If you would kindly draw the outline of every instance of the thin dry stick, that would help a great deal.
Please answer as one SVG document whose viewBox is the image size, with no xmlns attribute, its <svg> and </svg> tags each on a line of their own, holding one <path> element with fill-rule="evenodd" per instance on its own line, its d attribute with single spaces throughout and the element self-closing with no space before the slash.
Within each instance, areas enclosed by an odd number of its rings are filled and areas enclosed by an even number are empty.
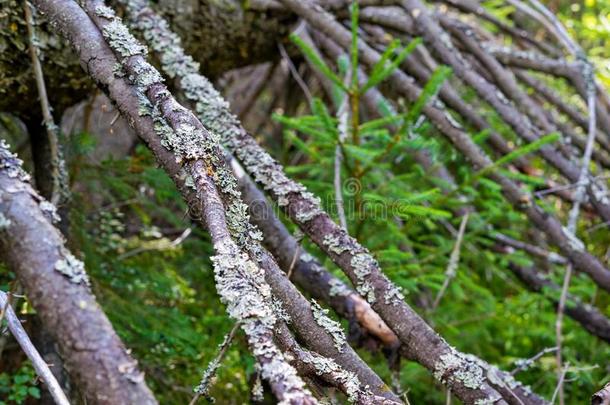
<svg viewBox="0 0 610 405">
<path fill-rule="evenodd" d="M 205 372 L 199 385 L 195 389 L 196 394 L 195 395 L 190 402 L 189 405 L 194 405 L 201 396 L 209 397 L 209 390 L 211 387 L 213 378 L 216 374 L 217 369 L 219 368 L 221 363 L 241 324 L 240 322 L 236 322 L 230 332 L 225 337 L 223 342 L 221 343 L 219 353 L 209 364 Z"/>
<path fill-rule="evenodd" d="M 568 217 L 567 231 L 575 236 L 578 217 L 580 212 L 580 207 L 585 197 L 585 191 L 589 181 L 589 167 L 595 141 L 596 131 L 596 91 L 593 67 L 583 50 L 572 40 L 563 26 L 549 10 L 537 0 L 529 0 L 543 18 L 536 17 L 564 46 L 567 50 L 579 60 L 582 68 L 582 74 L 587 90 L 587 107 L 589 115 L 588 126 L 588 135 L 576 190 L 574 203 Z M 559 376 L 557 389 L 560 405 L 564 405 L 565 401 L 563 384 L 566 370 L 560 372 L 562 365 L 562 324 L 573 268 L 572 263 L 568 263 L 564 277 L 560 298 L 557 309 L 556 330 L 556 338 L 557 346 L 556 359 Z"/>
<path fill-rule="evenodd" d="M 38 49 L 36 45 L 36 39 L 33 24 L 33 19 L 31 10 L 31 6 L 28 1 L 24 1 L 25 19 L 28 34 L 29 46 L 29 51 L 40 101 L 44 124 L 46 129 L 50 147 L 53 185 L 50 201 L 55 205 L 59 203 L 62 197 L 62 190 L 64 182 L 63 158 L 61 155 L 58 133 L 58 128 L 53 119 L 50 104 L 47 96 L 46 87 L 41 64 L 38 58 Z"/>
<path fill-rule="evenodd" d="M 6 318 L 9 329 L 31 362 L 37 374 L 45 383 L 56 404 L 61 405 L 69 405 L 69 401 L 46 363 L 30 340 L 26 332 L 23 328 L 20 321 L 9 304 L 9 296 L 4 292 L 0 290 L 0 306 L 6 309 L 2 312 Z"/>
<path fill-rule="evenodd" d="M 545 348 L 530 358 L 525 360 L 520 360 L 516 368 L 510 372 L 511 375 L 515 375 L 521 371 L 528 369 L 531 365 L 546 354 L 557 351 L 559 347 L 551 347 L 549 348 Z"/>
<path fill-rule="evenodd" d="M 12 296 L 9 292 L 7 295 L 7 298 L 5 304 L 1 306 L 0 313 L 0 327 L 4 319 L 6 311 L 10 305 L 10 301 Z"/>
<path fill-rule="evenodd" d="M 566 364 L 561 370 L 558 383 L 552 396 L 550 403 L 554 404 L 558 394 L 561 391 L 565 377 L 566 374 L 570 363 L 566 363 Z"/>
<path fill-rule="evenodd" d="M 460 257 L 462 243 L 465 231 L 469 216 L 469 213 L 466 213 L 462 218 L 455 245 L 451 253 L 449 262 L 445 273 L 446 277 L 442 286 L 438 293 L 436 298 L 432 306 L 431 310 L 433 311 L 437 308 L 451 281 L 455 277 Z"/>
<path fill-rule="evenodd" d="M 189 227 L 184 230 L 177 238 L 168 243 L 156 245 L 156 246 L 139 247 L 122 254 L 117 257 L 118 261 L 124 260 L 128 258 L 148 251 L 152 251 L 156 250 L 160 251 L 168 249 L 173 249 L 180 245 L 182 242 L 188 238 L 192 232 L 193 227 Z"/>
<path fill-rule="evenodd" d="M 298 258 L 299 258 L 301 253 L 301 249 L 300 245 L 297 245 L 291 262 L 289 268 L 287 272 L 287 278 L 290 279 L 292 275 L 295 266 Z"/>
<path fill-rule="evenodd" d="M 290 58 L 283 45 L 279 42 L 278 46 L 280 53 L 282 57 L 286 62 L 293 77 L 297 83 L 304 93 L 307 99 L 309 104 L 311 105 L 313 101 L 313 97 L 308 87 L 297 70 L 294 64 Z"/>
<path fill-rule="evenodd" d="M 345 141 L 348 134 L 349 112 L 348 97 L 345 93 L 337 111 L 338 122 L 338 138 L 335 150 L 334 171 L 334 178 L 335 200 L 340 225 L 347 230 L 348 229 L 344 206 L 341 176 L 341 164 L 344 158 L 342 151 L 342 145 Z M 351 81 L 351 74 L 348 72 L 345 80 L 347 84 Z"/>
</svg>

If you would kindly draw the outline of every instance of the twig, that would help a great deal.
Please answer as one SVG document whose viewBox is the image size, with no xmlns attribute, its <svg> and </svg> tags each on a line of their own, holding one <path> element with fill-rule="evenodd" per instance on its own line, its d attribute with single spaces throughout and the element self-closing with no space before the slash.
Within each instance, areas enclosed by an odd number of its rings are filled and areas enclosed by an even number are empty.
<svg viewBox="0 0 610 405">
<path fill-rule="evenodd" d="M 52 177 L 53 185 L 50 200 L 55 206 L 67 196 L 67 187 L 66 174 L 58 133 L 59 129 L 55 123 L 51 111 L 51 107 L 48 98 L 41 64 L 38 58 L 38 51 L 35 34 L 33 26 L 33 19 L 29 1 L 24 1 L 25 19 L 29 43 L 29 51 L 38 92 L 44 123 L 48 137 L 51 156 Z"/>
<path fill-rule="evenodd" d="M 9 304 L 9 296 L 4 292 L 0 290 L 0 304 L 3 308 L 3 314 L 6 318 L 9 329 L 31 362 L 37 374 L 45 383 L 56 404 L 61 405 L 69 405 L 69 401 L 46 363 L 32 343 L 22 326 L 20 321 Z"/>
<path fill-rule="evenodd" d="M 537 18 L 564 46 L 574 56 L 581 62 L 583 80 L 586 84 L 587 100 L 587 107 L 589 115 L 587 140 L 582 159 L 582 163 L 575 195 L 575 200 L 568 217 L 567 230 L 574 235 L 576 231 L 576 227 L 581 205 L 585 197 L 585 191 L 589 178 L 589 169 L 596 133 L 596 91 L 593 67 L 588 60 L 584 51 L 571 38 L 563 26 L 547 8 L 537 0 L 529 0 L 538 12 L 545 17 Z M 573 268 L 572 263 L 569 263 L 566 268 L 560 299 L 557 310 L 556 331 L 557 348 L 556 358 L 558 370 L 562 365 L 562 324 Z M 565 370 L 559 377 L 557 389 L 559 396 L 559 404 L 563 405 L 565 401 L 564 397 L 563 382 L 565 375 Z"/>
<path fill-rule="evenodd" d="M 10 293 L 5 295 L 7 295 L 7 298 L 5 304 L 3 305 L 2 306 L 0 310 L 0 327 L 2 324 L 2 322 L 5 316 L 5 314 L 7 310 L 10 305 L 10 300 L 12 296 Z"/>
<path fill-rule="evenodd" d="M 218 355 L 209 364 L 199 384 L 195 389 L 196 394 L 195 395 L 190 402 L 189 405 L 194 405 L 202 395 L 203 396 L 210 399 L 209 390 L 212 384 L 212 380 L 215 376 L 216 372 L 220 365 L 241 324 L 240 322 L 236 322 L 230 332 L 225 337 L 219 347 L 220 349 Z"/>
<path fill-rule="evenodd" d="M 343 228 L 348 229 L 345 213 L 342 189 L 341 172 L 341 164 L 345 157 L 342 151 L 342 145 L 347 138 L 348 132 L 350 110 L 348 103 L 348 97 L 346 93 L 344 96 L 337 110 L 338 124 L 338 141 L 335 149 L 334 172 L 334 178 L 335 200 L 339 222 Z M 351 80 L 351 72 L 348 72 L 344 81 L 348 84 Z"/>
<path fill-rule="evenodd" d="M 559 393 L 561 392 L 565 378 L 569 365 L 569 363 L 565 363 L 567 364 L 560 370 L 559 380 L 557 385 L 552 396 L 550 403 L 554 404 L 558 394 Z M 561 396 L 560 399 L 561 401 Z"/>
<path fill-rule="evenodd" d="M 168 244 L 164 246 L 156 246 L 148 247 L 144 246 L 133 249 L 118 256 L 116 259 L 120 261 L 147 251 L 171 249 L 176 247 L 180 245 L 192 232 L 192 227 L 189 227 L 182 232 L 179 236 Z"/>
<path fill-rule="evenodd" d="M 294 254 L 287 273 L 287 278 L 290 279 L 298 258 L 299 258 L 300 254 L 301 247 L 298 243 L 295 249 Z"/>
<path fill-rule="evenodd" d="M 309 105 L 312 105 L 313 97 L 307 85 L 303 80 L 285 49 L 281 43 L 278 43 L 278 47 L 280 51 L 282 57 L 287 63 L 290 71 L 293 77 L 297 83 L 304 93 L 308 101 Z"/>
<path fill-rule="evenodd" d="M 510 375 L 515 375 L 521 371 L 528 369 L 531 365 L 546 354 L 557 351 L 559 347 L 552 347 L 548 348 L 545 348 L 529 359 L 517 361 L 517 365 L 518 364 L 516 368 L 510 372 Z"/>
<path fill-rule="evenodd" d="M 559 264 L 566 264 L 567 262 L 566 258 L 554 252 L 549 251 L 535 245 L 529 244 L 525 242 L 511 238 L 510 237 L 498 232 L 493 232 L 490 237 L 500 243 L 509 247 L 522 250 L 528 253 L 545 259 L 552 263 Z"/>
<path fill-rule="evenodd" d="M 433 312 L 439 304 L 451 281 L 455 276 L 460 256 L 462 243 L 465 231 L 469 216 L 469 213 L 466 213 L 462 218 L 455 245 L 451 253 L 449 261 L 447 268 L 445 272 L 446 277 L 442 286 L 438 293 L 434 302 L 431 309 Z"/>
</svg>

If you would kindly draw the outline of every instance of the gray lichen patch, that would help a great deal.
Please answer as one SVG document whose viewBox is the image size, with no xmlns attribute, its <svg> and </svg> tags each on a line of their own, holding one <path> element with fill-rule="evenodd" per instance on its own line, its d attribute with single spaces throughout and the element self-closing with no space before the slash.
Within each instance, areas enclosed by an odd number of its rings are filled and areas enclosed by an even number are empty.
<svg viewBox="0 0 610 405">
<path fill-rule="evenodd" d="M 531 389 L 515 379 L 511 374 L 502 371 L 496 366 L 486 363 L 479 358 L 471 354 L 463 354 L 463 357 L 472 363 L 478 365 L 484 370 L 488 382 L 493 386 L 506 387 L 512 390 L 519 388 L 522 393 L 526 396 L 531 395 L 532 393 Z"/>
<path fill-rule="evenodd" d="M 75 257 L 66 249 L 62 247 L 61 252 L 62 258 L 55 263 L 54 269 L 68 278 L 72 283 L 90 285 L 89 279 L 85 269 L 84 263 Z"/>
<path fill-rule="evenodd" d="M 347 296 L 351 294 L 352 292 L 347 286 L 345 283 L 340 280 L 336 278 L 332 278 L 329 282 L 329 294 L 331 297 L 340 296 Z"/>
<path fill-rule="evenodd" d="M 39 207 L 42 212 L 43 212 L 44 216 L 48 218 L 51 222 L 56 223 L 60 222 L 61 220 L 56 208 L 51 202 L 44 200 L 43 200 L 39 203 Z"/>
<path fill-rule="evenodd" d="M 287 363 L 282 354 L 273 342 L 273 327 L 277 320 L 273 307 L 270 287 L 264 280 L 264 272 L 229 238 L 224 238 L 214 243 L 216 254 L 213 258 L 215 277 L 217 289 L 222 301 L 226 304 L 230 316 L 241 322 L 254 356 L 258 359 L 262 377 L 271 383 L 281 382 L 285 388 L 286 394 L 283 400 L 290 404 L 290 399 L 302 398 L 304 394 L 309 395 L 302 380 L 298 376 L 295 369 Z"/>
<path fill-rule="evenodd" d="M 479 389 L 485 381 L 483 370 L 477 363 L 470 360 L 464 355 L 451 347 L 450 351 L 440 356 L 434 367 L 434 377 L 442 383 L 451 385 L 456 384 L 462 385 L 467 388 L 474 389 Z"/>
<path fill-rule="evenodd" d="M 562 231 L 565 236 L 568 240 L 568 242 L 570 246 L 570 248 L 576 251 L 583 251 L 585 250 L 585 246 L 584 242 L 575 235 L 575 234 L 565 227 L 562 227 Z"/>
<path fill-rule="evenodd" d="M 132 36 L 127 28 L 118 17 L 113 17 L 109 23 L 104 26 L 102 33 L 105 38 L 112 49 L 120 54 L 124 58 L 136 55 L 146 55 L 147 51 L 146 47 L 141 44 Z"/>
<path fill-rule="evenodd" d="M 312 299 L 311 302 L 311 306 L 314 319 L 318 325 L 325 329 L 329 333 L 333 339 L 335 347 L 339 352 L 342 352 L 346 343 L 346 338 L 343 330 L 339 322 L 333 320 L 328 317 L 328 310 L 321 307 L 316 301 Z"/>
<path fill-rule="evenodd" d="M 366 298 L 367 302 L 372 305 L 376 302 L 376 299 L 373 287 L 367 278 L 371 275 L 372 269 L 376 267 L 377 263 L 373 257 L 368 253 L 357 253 L 352 258 L 350 262 L 353 269 L 353 272 L 356 278 L 356 289 L 360 295 Z"/>
<path fill-rule="evenodd" d="M 327 248 L 330 251 L 338 255 L 340 255 L 346 251 L 348 251 L 350 248 L 343 242 L 341 237 L 333 234 L 328 234 L 324 236 L 323 243 Z"/>
<path fill-rule="evenodd" d="M 0 214 L 0 231 L 6 230 L 11 226 L 12 222 L 6 217 L 1 213 Z"/>
<path fill-rule="evenodd" d="M 10 151 L 10 147 L 4 139 L 0 139 L 0 170 L 7 173 L 8 177 L 12 178 L 17 179 L 24 182 L 29 182 L 31 176 L 23 170 L 22 167 L 23 162 L 14 154 Z"/>
<path fill-rule="evenodd" d="M 98 16 L 108 19 L 112 19 L 116 16 L 113 9 L 105 5 L 97 6 L 95 11 Z"/>
<path fill-rule="evenodd" d="M 301 351 L 299 358 L 304 362 L 313 365 L 317 375 L 321 376 L 325 375 L 330 375 L 332 379 L 336 381 L 342 385 L 348 397 L 348 400 L 353 403 L 355 402 L 366 403 L 366 399 L 372 398 L 373 394 L 368 389 L 368 387 L 363 387 L 356 374 L 352 372 L 347 371 L 340 366 L 331 358 L 325 357 L 306 351 Z"/>
<path fill-rule="evenodd" d="M 391 305 L 396 306 L 403 302 L 405 298 L 402 292 L 402 288 L 394 285 L 390 285 L 392 286 L 384 293 L 384 301 L 386 305 Z"/>
<path fill-rule="evenodd" d="M 608 198 L 609 192 L 605 186 L 594 180 L 591 184 L 591 188 L 593 196 L 599 203 L 606 205 L 610 204 L 610 199 Z"/>
</svg>

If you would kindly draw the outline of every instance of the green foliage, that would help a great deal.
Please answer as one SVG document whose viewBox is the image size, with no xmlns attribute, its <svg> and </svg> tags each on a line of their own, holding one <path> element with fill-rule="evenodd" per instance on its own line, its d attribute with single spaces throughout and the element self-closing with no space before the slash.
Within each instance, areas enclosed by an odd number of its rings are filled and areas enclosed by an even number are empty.
<svg viewBox="0 0 610 405">
<path fill-rule="evenodd" d="M 38 387 L 36 374 L 32 366 L 29 362 L 24 362 L 18 370 L 14 373 L 4 372 L 0 373 L 0 405 L 24 404 L 26 400 L 31 399 L 35 400 L 40 398 L 40 390 Z"/>
<path fill-rule="evenodd" d="M 478 177 L 491 172 L 502 166 L 506 165 L 520 158 L 533 153 L 539 150 L 546 145 L 556 142 L 562 137 L 559 133 L 551 133 L 540 138 L 535 141 L 518 148 L 503 156 L 491 165 L 481 170 L 477 174 Z"/>
<path fill-rule="evenodd" d="M 333 72 L 320 55 L 319 55 L 299 37 L 295 34 L 291 34 L 290 38 L 299 48 L 303 53 L 308 60 L 315 66 L 328 78 L 333 81 L 333 83 L 343 89 L 346 89 L 345 85 L 339 77 Z"/>
<path fill-rule="evenodd" d="M 394 72 L 399 65 L 414 51 L 416 47 L 422 43 L 421 39 L 419 38 L 413 40 L 396 55 L 393 59 L 391 58 L 400 45 L 400 41 L 395 39 L 389 45 L 383 53 L 381 58 L 372 68 L 368 79 L 366 83 L 362 88 L 362 93 L 376 86 Z"/>
</svg>

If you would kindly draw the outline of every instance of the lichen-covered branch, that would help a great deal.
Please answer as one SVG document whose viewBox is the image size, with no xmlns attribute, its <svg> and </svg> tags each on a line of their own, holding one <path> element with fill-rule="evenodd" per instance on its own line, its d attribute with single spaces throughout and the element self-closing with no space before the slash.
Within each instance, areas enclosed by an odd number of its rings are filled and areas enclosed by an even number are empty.
<svg viewBox="0 0 610 405">
<path fill-rule="evenodd" d="M 294 366 L 298 369 L 301 374 L 320 379 L 326 383 L 341 390 L 347 397 L 350 403 L 355 403 L 365 405 L 373 404 L 386 405 L 396 404 L 399 403 L 383 397 L 376 396 L 371 392 L 367 386 L 363 385 L 355 374 L 345 370 L 331 359 L 321 356 L 316 353 L 305 350 L 298 344 L 286 326 L 281 323 L 276 332 L 276 339 L 284 351 L 291 354 Z"/>
<path fill-rule="evenodd" d="M 0 256 L 16 274 L 46 329 L 58 344 L 67 370 L 89 403 L 109 405 L 128 403 L 157 404 L 154 398 L 144 381 L 144 377 L 120 340 L 90 291 L 83 263 L 65 248 L 62 236 L 53 224 L 58 218 L 53 205 L 39 196 L 28 183 L 29 176 L 22 170 L 18 159 L 8 151 L 8 146 L 0 140 Z"/>
<path fill-rule="evenodd" d="M 264 237 L 264 243 L 277 260 L 281 268 L 287 271 L 294 260 L 295 255 L 299 255 L 293 265 L 292 279 L 298 285 L 316 299 L 328 304 L 339 314 L 346 319 L 350 320 L 355 318 L 366 333 L 372 335 L 389 348 L 397 347 L 399 343 L 396 336 L 363 298 L 344 282 L 333 275 L 313 256 L 299 246 L 299 242 L 287 229 L 275 214 L 273 208 L 264 195 L 240 167 L 235 172 L 238 178 L 244 202 L 248 204 L 252 213 L 251 218 L 263 233 Z"/>
<path fill-rule="evenodd" d="M 251 349 L 260 366 L 262 377 L 269 382 L 276 397 L 284 403 L 312 403 L 316 402 L 294 370 L 286 361 L 272 339 L 272 329 L 277 319 L 272 303 L 271 289 L 264 279 L 264 271 L 243 248 L 240 238 L 248 237 L 256 241 L 259 237 L 246 227 L 249 223 L 244 213 L 245 205 L 240 202 L 235 180 L 225 166 L 222 152 L 217 141 L 202 125 L 192 113 L 177 103 L 165 86 L 159 73 L 145 59 L 146 50 L 130 33 L 110 8 L 106 7 L 102 1 L 87 1 L 84 7 L 101 32 L 133 84 L 140 99 L 140 115 L 152 116 L 156 136 L 160 136 L 162 144 L 176 155 L 188 175 L 192 176 L 192 183 L 201 206 L 203 220 L 212 238 L 216 255 L 213 259 L 217 289 L 231 316 L 240 322 L 245 332 Z M 251 231 L 245 235 L 242 231 Z"/>
<path fill-rule="evenodd" d="M 312 239 L 328 253 L 331 258 L 343 268 L 362 294 L 368 297 L 376 310 L 407 346 L 411 345 L 411 355 L 432 370 L 442 367 L 444 371 L 438 375 L 440 379 L 451 386 L 453 391 L 473 400 L 488 398 L 497 398 L 499 394 L 493 389 L 486 385 L 485 379 L 476 377 L 477 365 L 471 370 L 469 362 L 460 357 L 421 320 L 402 300 L 399 292 L 379 271 L 376 263 L 367 251 L 346 235 L 320 208 L 315 198 L 300 185 L 289 180 L 274 160 L 243 130 L 222 99 L 209 82 L 197 74 L 197 66 L 189 59 L 176 59 L 174 54 L 161 59 L 162 64 L 169 64 L 164 69 L 170 77 L 178 77 L 185 96 L 197 104 L 195 109 L 206 126 L 223 137 L 223 141 L 242 163 L 247 171 L 253 174 L 256 181 L 264 185 L 278 202 Z M 443 366 L 448 358 L 438 358 L 444 354 L 458 360 L 447 367 Z M 425 350 L 421 349 L 422 342 L 434 342 Z M 172 48 L 165 42 L 160 50 Z M 470 380 L 474 372 L 476 383 Z"/>
<path fill-rule="evenodd" d="M 267 379 L 277 397 L 287 403 L 314 403 L 294 369 L 287 364 L 273 342 L 270 326 L 275 323 L 274 314 L 268 304 L 270 291 L 263 280 L 254 281 L 258 266 L 239 250 L 230 237 L 224 217 L 224 209 L 204 162 L 194 157 L 206 150 L 195 145 L 205 143 L 207 134 L 195 118 L 175 102 L 166 90 L 154 68 L 146 63 L 141 54 L 144 50 L 115 17 L 110 9 L 90 4 L 93 13 L 104 19 L 106 24 L 105 32 L 108 39 L 103 38 L 100 31 L 78 5 L 66 1 L 36 2 L 68 37 L 77 50 L 83 67 L 107 90 L 123 112 L 149 143 L 155 152 L 161 153 L 176 165 L 176 158 L 166 148 L 176 148 L 171 151 L 182 156 L 184 167 L 200 187 L 206 186 L 206 192 L 199 192 L 206 220 L 216 248 L 216 276 L 219 292 L 229 307 L 229 313 L 239 319 L 246 317 L 243 326 L 254 354 L 262 368 L 263 377 Z M 117 58 L 106 44 L 106 40 L 113 45 L 123 62 L 120 66 L 126 70 L 130 70 L 137 85 L 128 84 L 121 78 L 116 77 Z M 178 141 L 186 132 L 193 137 L 193 143 L 182 143 Z M 149 114 L 155 113 L 155 121 Z M 153 110 L 151 99 L 155 101 Z"/>
<path fill-rule="evenodd" d="M 310 348 L 325 356 L 330 356 L 343 367 L 356 373 L 363 382 L 371 386 L 372 391 L 392 399 L 396 399 L 377 375 L 365 364 L 349 346 L 339 350 L 333 346 L 333 338 L 323 326 L 315 323 L 311 307 L 307 301 L 282 274 L 272 256 L 267 253 L 252 236 L 257 234 L 258 230 L 250 225 L 245 211 L 247 207 L 238 198 L 235 181 L 225 167 L 221 166 L 222 173 L 221 184 L 230 191 L 226 197 L 230 202 L 228 211 L 233 218 L 235 236 L 239 241 L 243 249 L 248 249 L 250 253 L 264 270 L 268 281 L 277 297 L 281 300 L 288 313 L 293 319 L 293 324 L 300 338 L 304 339 Z M 226 119 L 237 120 L 230 113 L 226 104 L 205 77 L 199 75 L 197 64 L 182 52 L 178 38 L 167 27 L 166 23 L 146 7 L 147 2 L 128 2 L 128 9 L 137 20 L 136 24 L 145 34 L 155 51 L 160 53 L 160 59 L 167 74 L 173 78 L 177 78 L 187 98 L 197 104 L 195 109 L 203 122 L 209 129 L 223 137 L 223 141 L 235 152 L 237 145 L 230 145 L 229 132 L 241 128 L 227 122 Z M 221 156 L 218 152 L 212 157 L 220 166 Z M 367 323 L 373 321 L 375 317 L 367 317 Z M 217 117 L 213 114 L 225 114 Z M 204 107 L 208 102 L 209 108 Z M 363 316 L 369 312 L 365 310 Z"/>
</svg>

